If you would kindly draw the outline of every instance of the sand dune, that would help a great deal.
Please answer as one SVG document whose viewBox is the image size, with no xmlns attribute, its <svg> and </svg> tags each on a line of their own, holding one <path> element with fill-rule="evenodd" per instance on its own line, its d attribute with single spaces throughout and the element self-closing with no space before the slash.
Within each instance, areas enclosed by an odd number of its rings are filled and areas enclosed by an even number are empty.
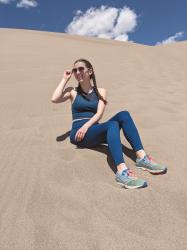
<svg viewBox="0 0 187 250">
<path fill-rule="evenodd" d="M 67 35 L 57 33 L 10 29 L 0 29 L 1 44 L 0 49 L 0 115 L 1 119 L 0 128 L 0 171 L 0 250 L 21 250 L 40 249 L 44 250 L 71 249 L 99 249 L 103 250 L 107 249 L 178 250 L 186 249 L 187 243 L 186 237 L 187 233 L 187 174 L 186 167 L 187 123 L 187 42 L 180 42 L 173 44 L 156 46 L 152 47 L 133 43 Z M 89 59 L 94 67 L 98 86 L 107 88 L 109 104 L 101 121 L 105 121 L 119 111 L 128 110 L 131 114 L 138 127 L 146 152 L 150 153 L 156 160 L 168 166 L 168 174 L 156 176 L 137 170 L 138 176 L 147 180 L 148 184 L 147 188 L 136 190 L 126 190 L 118 186 L 114 179 L 113 164 L 106 145 L 93 149 L 80 149 L 69 143 L 69 131 L 71 127 L 71 103 L 67 102 L 56 105 L 50 102 L 51 95 L 61 79 L 65 69 L 71 68 L 74 61 L 80 57 Z M 127 165 L 134 169 L 134 156 L 130 146 L 121 133 L 121 140 L 123 144 L 124 154 Z M 76 86 L 76 80 L 71 78 L 68 86 Z"/>
</svg>

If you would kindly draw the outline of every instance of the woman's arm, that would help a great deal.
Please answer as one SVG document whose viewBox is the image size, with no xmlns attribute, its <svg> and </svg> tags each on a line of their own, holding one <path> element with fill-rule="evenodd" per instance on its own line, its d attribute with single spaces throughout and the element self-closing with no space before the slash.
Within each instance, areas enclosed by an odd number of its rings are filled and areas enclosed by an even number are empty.
<svg viewBox="0 0 187 250">
<path fill-rule="evenodd" d="M 88 122 L 83 125 L 83 126 L 88 128 L 100 120 L 102 117 L 106 106 L 102 100 L 99 100 L 97 111 L 97 112 Z M 107 96 L 106 89 L 102 88 L 98 88 L 99 93 L 102 95 L 105 100 L 107 100 Z"/>
<path fill-rule="evenodd" d="M 68 70 L 64 72 L 64 75 L 61 81 L 55 90 L 51 98 L 51 101 L 54 103 L 58 103 L 63 102 L 69 99 L 71 95 L 70 96 L 70 91 L 74 88 L 70 87 L 69 87 L 64 90 L 65 87 L 67 83 L 71 77 L 72 73 L 70 70 Z"/>
</svg>

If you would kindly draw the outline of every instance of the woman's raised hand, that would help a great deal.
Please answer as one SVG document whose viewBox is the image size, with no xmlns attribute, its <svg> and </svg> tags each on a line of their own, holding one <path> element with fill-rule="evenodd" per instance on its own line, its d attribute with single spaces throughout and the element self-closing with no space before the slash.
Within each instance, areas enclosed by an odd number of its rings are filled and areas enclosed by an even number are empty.
<svg viewBox="0 0 187 250">
<path fill-rule="evenodd" d="M 67 81 L 71 78 L 72 72 L 72 70 L 66 70 L 63 75 L 63 78 Z"/>
</svg>

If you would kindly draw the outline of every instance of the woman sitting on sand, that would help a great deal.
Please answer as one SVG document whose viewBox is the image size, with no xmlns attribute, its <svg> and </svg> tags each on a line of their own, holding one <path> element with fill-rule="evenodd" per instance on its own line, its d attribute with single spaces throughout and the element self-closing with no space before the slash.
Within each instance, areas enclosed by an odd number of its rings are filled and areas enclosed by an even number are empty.
<svg viewBox="0 0 187 250">
<path fill-rule="evenodd" d="M 98 122 L 101 118 L 105 109 L 105 105 L 107 104 L 107 97 L 105 88 L 97 88 L 96 80 L 93 68 L 90 62 L 84 59 L 79 59 L 74 62 L 72 70 L 65 70 L 62 80 L 53 93 L 51 100 L 54 103 L 60 103 L 70 99 L 72 103 L 72 118 L 73 116 L 72 128 L 70 134 L 70 142 L 80 147 L 84 147 L 88 148 L 95 147 L 103 143 L 107 143 L 113 160 L 117 169 L 115 177 L 117 183 L 127 188 L 138 188 L 147 186 L 146 181 L 135 177 L 133 173 L 126 165 L 123 157 L 122 146 L 120 138 L 120 129 L 122 128 L 125 137 L 132 147 L 136 155 L 136 167 L 150 172 L 151 173 L 162 173 L 167 171 L 165 166 L 155 163 L 150 156 L 145 153 L 138 131 L 130 114 L 128 111 L 120 111 L 107 121 L 102 123 Z M 78 82 L 78 87 L 75 88 L 71 87 L 64 88 L 73 74 Z"/>
</svg>

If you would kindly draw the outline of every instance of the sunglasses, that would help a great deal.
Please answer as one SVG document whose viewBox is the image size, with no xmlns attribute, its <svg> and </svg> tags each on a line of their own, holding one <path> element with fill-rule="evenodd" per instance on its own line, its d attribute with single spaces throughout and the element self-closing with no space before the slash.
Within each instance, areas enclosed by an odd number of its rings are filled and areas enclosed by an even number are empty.
<svg viewBox="0 0 187 250">
<path fill-rule="evenodd" d="M 73 68 L 72 71 L 73 73 L 77 73 L 77 69 L 79 72 L 84 72 L 84 69 L 86 69 L 82 66 L 81 66 L 77 68 Z"/>
</svg>

